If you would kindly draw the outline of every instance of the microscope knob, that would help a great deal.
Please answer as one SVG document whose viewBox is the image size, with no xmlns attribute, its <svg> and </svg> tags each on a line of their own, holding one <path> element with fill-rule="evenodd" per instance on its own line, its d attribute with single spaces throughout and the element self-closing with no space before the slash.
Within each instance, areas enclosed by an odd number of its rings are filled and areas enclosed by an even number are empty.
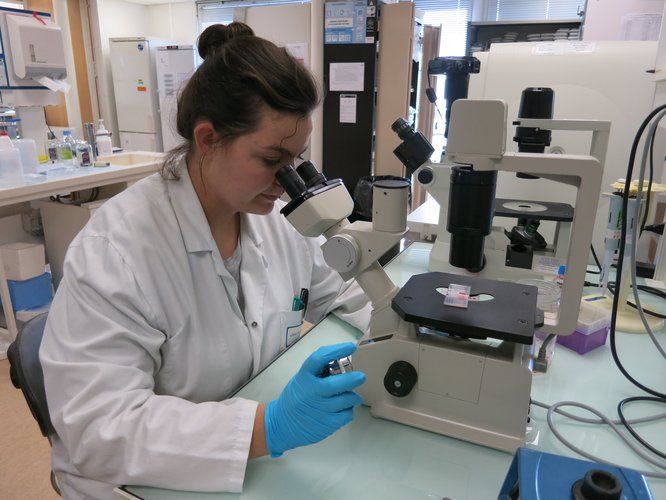
<svg viewBox="0 0 666 500">
<path fill-rule="evenodd" d="M 346 234 L 341 234 L 330 238 L 321 246 L 324 259 L 329 266 L 338 272 L 342 273 L 351 271 L 357 264 L 359 260 L 359 248 L 354 238 Z"/>
<path fill-rule="evenodd" d="M 417 373 L 415 368 L 409 363 L 405 361 L 397 361 L 390 366 L 384 378 L 384 386 L 389 393 L 396 397 L 405 397 L 410 393 L 417 381 Z"/>
<path fill-rule="evenodd" d="M 434 173 L 432 169 L 428 167 L 421 169 L 418 174 L 417 177 L 418 182 L 423 185 L 428 185 L 433 181 L 434 177 Z"/>
</svg>

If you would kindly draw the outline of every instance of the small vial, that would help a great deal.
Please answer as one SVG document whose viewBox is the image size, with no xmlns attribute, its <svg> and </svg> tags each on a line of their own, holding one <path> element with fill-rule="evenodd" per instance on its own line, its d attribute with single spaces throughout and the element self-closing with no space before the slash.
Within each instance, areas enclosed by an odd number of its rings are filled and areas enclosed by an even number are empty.
<svg viewBox="0 0 666 500">
<path fill-rule="evenodd" d="M 54 163 L 58 161 L 58 140 L 53 132 L 48 132 L 48 139 L 46 143 L 46 153 L 47 161 Z"/>
<path fill-rule="evenodd" d="M 86 142 L 78 141 L 76 147 L 76 154 L 77 164 L 82 167 L 92 167 L 93 163 L 93 156 L 92 149 L 91 145 Z"/>
</svg>

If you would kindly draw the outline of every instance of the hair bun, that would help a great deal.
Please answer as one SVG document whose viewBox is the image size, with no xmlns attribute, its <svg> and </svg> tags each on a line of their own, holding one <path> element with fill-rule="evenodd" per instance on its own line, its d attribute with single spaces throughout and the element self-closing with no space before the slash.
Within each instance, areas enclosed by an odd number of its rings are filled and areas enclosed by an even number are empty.
<svg viewBox="0 0 666 500">
<path fill-rule="evenodd" d="M 241 22 L 234 22 L 227 25 L 219 24 L 211 25 L 203 31 L 199 37 L 197 46 L 200 57 L 205 59 L 230 40 L 238 37 L 249 36 L 254 36 L 253 30 L 247 25 Z"/>
</svg>

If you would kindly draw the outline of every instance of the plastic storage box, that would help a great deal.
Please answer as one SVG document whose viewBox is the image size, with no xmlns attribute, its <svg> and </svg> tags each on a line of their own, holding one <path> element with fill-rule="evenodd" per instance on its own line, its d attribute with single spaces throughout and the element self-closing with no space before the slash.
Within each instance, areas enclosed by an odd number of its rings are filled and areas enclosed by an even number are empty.
<svg viewBox="0 0 666 500">
<path fill-rule="evenodd" d="M 7 280 L 13 311 L 35 308 L 44 305 L 52 301 L 53 295 L 53 291 L 50 273 L 44 273 L 39 276 L 28 280 L 21 281 Z"/>
<path fill-rule="evenodd" d="M 584 354 L 596 348 L 605 344 L 610 324 L 610 315 L 608 311 L 595 307 L 582 301 L 576 329 L 570 336 L 557 336 L 557 343 L 569 348 L 581 354 Z"/>
<path fill-rule="evenodd" d="M 44 245 L 33 243 L 16 242 L 3 245 L 0 245 L 0 254 L 4 265 L 6 280 L 24 281 L 42 275 L 45 267 L 45 256 Z"/>
</svg>

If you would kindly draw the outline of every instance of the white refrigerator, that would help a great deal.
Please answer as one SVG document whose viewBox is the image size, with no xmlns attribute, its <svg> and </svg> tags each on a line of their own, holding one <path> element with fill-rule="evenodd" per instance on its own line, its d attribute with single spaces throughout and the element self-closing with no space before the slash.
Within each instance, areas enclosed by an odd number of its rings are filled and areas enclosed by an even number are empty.
<svg viewBox="0 0 666 500">
<path fill-rule="evenodd" d="M 155 63 L 157 47 L 165 45 L 164 41 L 142 37 L 133 37 L 129 38 L 110 38 L 110 50 L 116 108 L 121 147 L 126 150 L 143 151 L 163 151 L 158 104 Z"/>
<path fill-rule="evenodd" d="M 169 45 L 157 48 L 156 66 L 159 108 L 164 152 L 168 151 L 179 145 L 182 139 L 178 133 L 176 124 L 177 106 L 177 98 L 199 63 L 195 48 L 190 45 Z"/>
</svg>

